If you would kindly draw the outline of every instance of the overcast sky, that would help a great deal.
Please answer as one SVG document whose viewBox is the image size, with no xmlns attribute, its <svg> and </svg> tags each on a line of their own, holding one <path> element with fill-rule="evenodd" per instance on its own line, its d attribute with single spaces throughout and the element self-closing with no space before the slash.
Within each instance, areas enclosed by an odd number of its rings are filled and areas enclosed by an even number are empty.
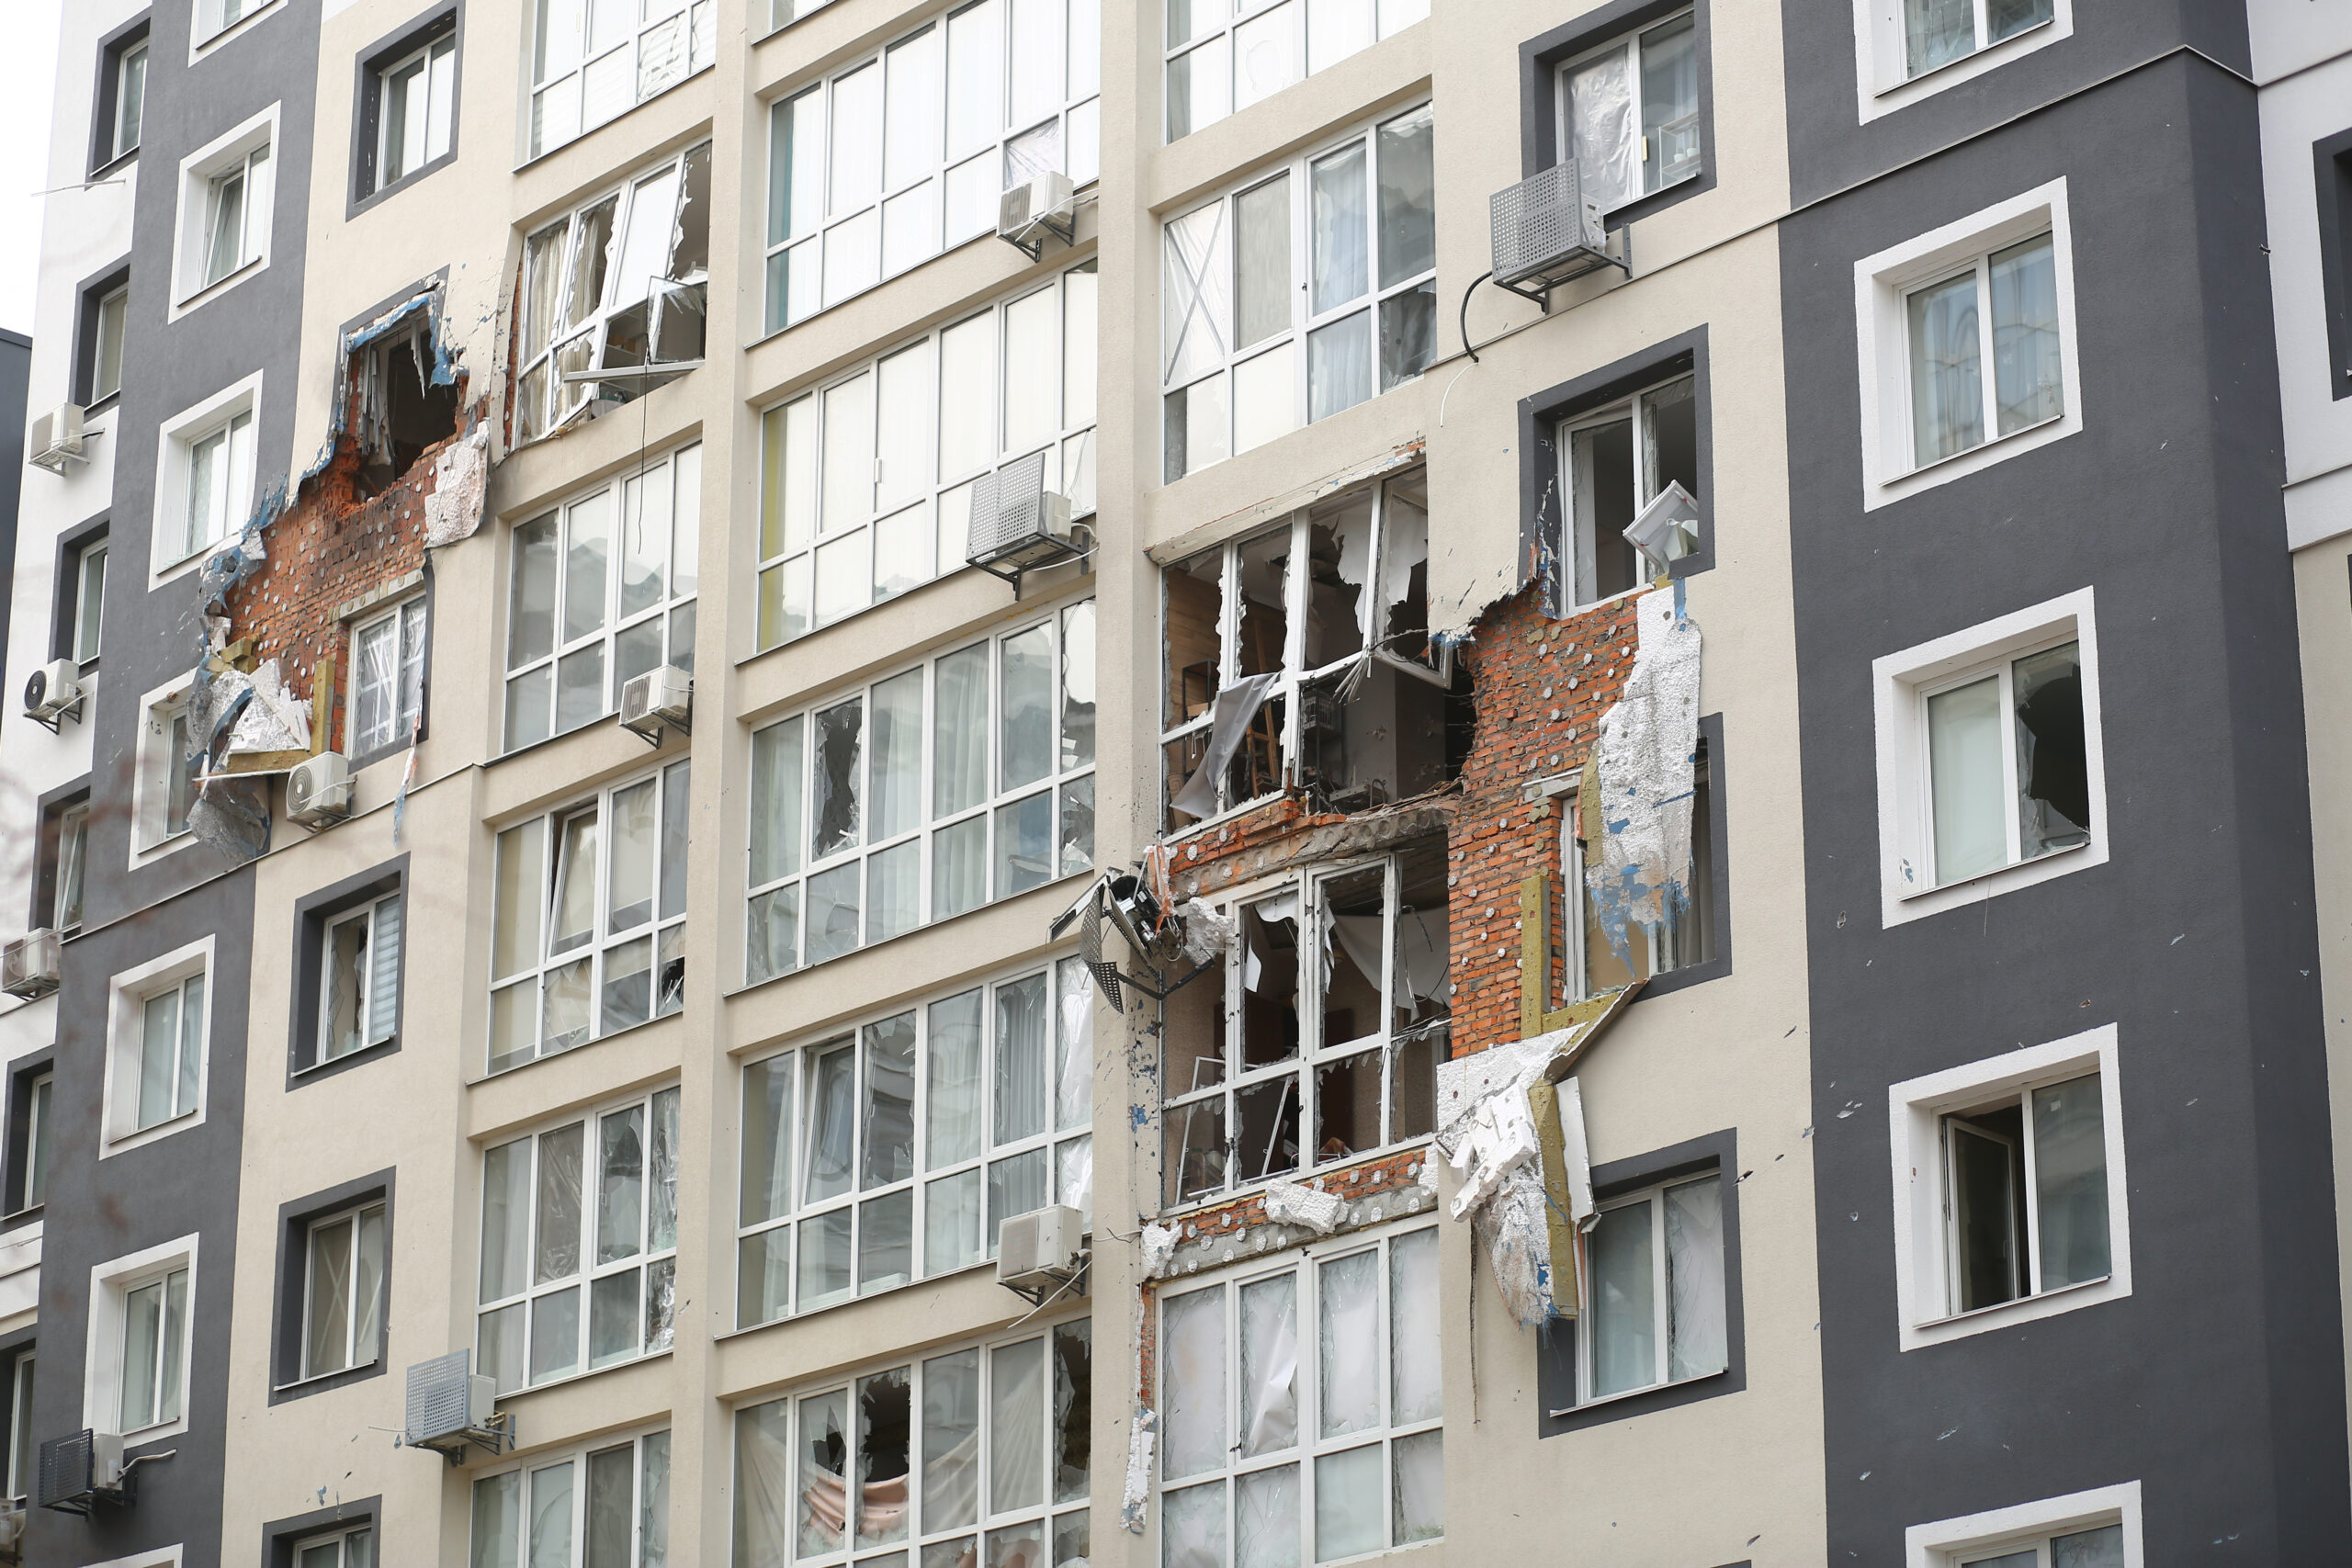
<svg viewBox="0 0 2352 1568">
<path fill-rule="evenodd" d="M 13 150 L 0 175 L 0 327 L 30 334 L 44 201 L 35 194 L 44 186 L 62 0 L 4 0 L 12 25 L 7 47 L 0 51 L 0 146 Z"/>
</svg>

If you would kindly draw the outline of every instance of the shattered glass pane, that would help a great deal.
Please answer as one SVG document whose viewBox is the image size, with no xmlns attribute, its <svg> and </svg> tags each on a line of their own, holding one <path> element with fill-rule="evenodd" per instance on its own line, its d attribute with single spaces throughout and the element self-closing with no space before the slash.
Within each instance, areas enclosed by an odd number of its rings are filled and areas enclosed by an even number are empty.
<svg viewBox="0 0 2352 1568">
<path fill-rule="evenodd" d="M 1392 1500 L 1394 1541 L 1397 1545 L 1438 1538 L 1443 1534 L 1443 1475 L 1442 1430 L 1432 1430 L 1396 1438 L 1392 1445 L 1393 1484 Z"/>
<path fill-rule="evenodd" d="M 1242 1476 L 1234 1483 L 1233 1513 L 1233 1568 L 1299 1568 L 1298 1538 L 1298 1465 L 1287 1464 Z"/>
<path fill-rule="evenodd" d="M 1223 1466 L 1227 1452 L 1225 1290 L 1219 1286 L 1167 1297 L 1163 1301 L 1160 1324 L 1161 1355 L 1159 1387 L 1162 1419 L 1162 1474 L 1171 1480 Z M 1178 1494 L 1166 1499 L 1170 1518 L 1162 1522 L 1172 1533 Z M 1222 1512 L 1221 1488 L 1216 1506 Z"/>
<path fill-rule="evenodd" d="M 1440 1335 L 1440 1273 L 1438 1232 L 1432 1227 L 1396 1237 L 1389 1250 L 1391 1328 L 1390 1333 L 1391 1422 L 1399 1425 L 1442 1416 L 1442 1382 Z"/>
<path fill-rule="evenodd" d="M 2089 803 L 2079 642 L 2073 642 L 2016 660 L 2013 670 L 2021 860 L 2088 842 Z"/>
<path fill-rule="evenodd" d="M 807 1556 L 841 1550 L 845 1543 L 849 1436 L 846 1390 L 836 1390 L 799 1400 L 799 1525 L 797 1534 L 797 1555 Z"/>
<path fill-rule="evenodd" d="M 1373 493 L 1361 490 L 1338 502 L 1318 507 L 1311 513 L 1306 669 L 1318 671 L 1364 648 L 1364 591 L 1371 576 Z"/>
<path fill-rule="evenodd" d="M 561 317 L 561 327 L 566 330 L 588 321 L 605 299 L 606 275 L 617 196 L 607 197 L 580 213 L 574 224 L 571 260 Z"/>
<path fill-rule="evenodd" d="M 1048 776 L 1054 769 L 1056 719 L 1053 628 L 1048 623 L 1003 639 L 1000 645 L 1001 697 L 1000 789 L 1009 791 Z"/>
<path fill-rule="evenodd" d="M 1057 874 L 1068 876 L 1091 868 L 1094 853 L 1094 779 L 1088 775 L 1060 786 L 1060 820 Z"/>
<path fill-rule="evenodd" d="M 1168 1109 L 1165 1114 L 1167 1201 L 1171 1205 L 1225 1187 L 1227 1160 L 1225 1099 L 1220 1095 Z"/>
<path fill-rule="evenodd" d="M 1226 1488 L 1222 1480 L 1165 1494 L 1162 1499 L 1160 1525 L 1163 1545 L 1163 1568 L 1225 1568 L 1227 1534 Z"/>
<path fill-rule="evenodd" d="M 2121 1524 L 2113 1524 L 2091 1529 L 2055 1537 L 2051 1541 L 2051 1568 L 2123 1568 L 2126 1561 Z"/>
<path fill-rule="evenodd" d="M 863 720 L 862 705 L 854 699 L 822 711 L 815 716 L 816 744 L 814 784 L 816 797 L 811 859 L 820 860 L 858 842 L 860 825 L 860 768 Z"/>
<path fill-rule="evenodd" d="M 987 648 L 983 645 L 960 650 L 936 661 L 937 691 L 933 724 L 933 771 L 935 816 L 947 817 L 978 805 L 988 795 L 987 760 L 989 672 Z"/>
<path fill-rule="evenodd" d="M 1237 1093 L 1238 1125 L 1236 1156 L 1240 1181 L 1253 1181 L 1296 1169 L 1299 1163 L 1299 1083 L 1295 1074 L 1285 1074 L 1274 1079 L 1244 1087 Z"/>
<path fill-rule="evenodd" d="M 1386 1479 L 1383 1446 L 1376 1441 L 1368 1446 L 1317 1458 L 1315 1473 L 1316 1558 L 1317 1562 L 1377 1551 L 1385 1545 Z"/>
<path fill-rule="evenodd" d="M 1163 572 L 1163 630 L 1166 680 L 1163 728 L 1170 728 L 1206 716 L 1222 681 L 1219 660 L 1224 552 L 1211 551 Z"/>
<path fill-rule="evenodd" d="M 906 1540 L 910 1507 L 910 1368 L 901 1367 L 858 1380 L 856 1545 L 861 1549 Z"/>
<path fill-rule="evenodd" d="M 1299 1055 L 1300 1042 L 1296 1001 L 1299 983 L 1297 897 L 1295 893 L 1249 907 L 1242 910 L 1240 964 L 1244 993 L 1242 1008 L 1242 1070 L 1291 1059 Z"/>
<path fill-rule="evenodd" d="M 802 1201 L 814 1202 L 848 1192 L 852 1180 L 854 1134 L 854 1047 L 851 1041 L 843 1040 L 813 1055 L 809 1076 L 808 1135 Z"/>
<path fill-rule="evenodd" d="M 1045 1560 L 1044 1527 L 1042 1521 L 1032 1521 L 1008 1528 L 989 1530 L 987 1537 L 986 1568 L 1037 1568 Z"/>
<path fill-rule="evenodd" d="M 1241 1287 L 1239 1294 L 1240 1375 L 1240 1453 L 1253 1457 L 1296 1446 L 1298 1346 L 1295 1274 L 1285 1273 Z M 1245 1506 L 1250 1495 L 1246 1483 L 1242 1495 Z"/>
<path fill-rule="evenodd" d="M 982 1213 L 981 1171 L 971 1169 L 928 1183 L 925 1190 L 924 1273 L 935 1276 L 977 1263 L 985 1255 L 981 1241 Z"/>
<path fill-rule="evenodd" d="M 1065 1131 L 1091 1124 L 1093 1065 L 1091 1043 L 1092 978 L 1081 959 L 1064 959 L 1056 968 L 1057 992 L 1059 1009 L 1057 1034 L 1057 1067 L 1056 1075 L 1055 1128 Z"/>
<path fill-rule="evenodd" d="M 1320 1432 L 1326 1438 L 1369 1429 L 1382 1424 L 1382 1383 L 1379 1344 L 1381 1306 L 1380 1254 L 1375 1248 L 1324 1262 L 1318 1267 Z"/>
<path fill-rule="evenodd" d="M 798 965 L 800 886 L 796 884 L 756 896 L 751 902 L 747 919 L 747 982 L 754 984 L 792 971 Z"/>
<path fill-rule="evenodd" d="M 1053 1524 L 1053 1568 L 1088 1568 L 1091 1551 L 1090 1515 L 1082 1510 L 1057 1517 Z"/>
<path fill-rule="evenodd" d="M 860 1187 L 866 1191 L 906 1179 L 914 1173 L 915 1013 L 909 1011 L 864 1028 L 865 1069 Z"/>
<path fill-rule="evenodd" d="M 923 1364 L 922 1529 L 926 1533 L 971 1524 L 978 1515 L 979 1350 L 970 1349 L 928 1360 Z"/>
<path fill-rule="evenodd" d="M 1083 1318 L 1057 1326 L 1053 1332 L 1053 1411 L 1052 1450 L 1053 1500 L 1057 1503 L 1084 1502 L 1088 1497 L 1091 1442 L 1091 1324 Z"/>
</svg>

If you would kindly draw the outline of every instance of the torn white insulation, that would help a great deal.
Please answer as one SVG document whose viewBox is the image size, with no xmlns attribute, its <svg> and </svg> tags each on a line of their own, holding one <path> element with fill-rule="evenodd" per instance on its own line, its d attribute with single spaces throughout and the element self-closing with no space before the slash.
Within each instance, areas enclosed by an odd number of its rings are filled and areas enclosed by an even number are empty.
<svg viewBox="0 0 2352 1568">
<path fill-rule="evenodd" d="M 285 690 L 278 660 L 273 659 L 261 662 L 249 679 L 254 700 L 245 705 L 230 733 L 228 750 L 231 753 L 310 750 L 310 714 L 305 706 Z M 215 677 L 216 687 L 244 678 L 232 672 Z"/>
<path fill-rule="evenodd" d="M 1580 1031 L 1566 1029 L 1515 1043 L 1497 1045 L 1465 1058 L 1439 1063 L 1437 1146 L 1463 1180 L 1451 1209 L 1455 1218 L 1469 1218 L 1509 1310 L 1522 1326 L 1537 1325 L 1553 1316 L 1550 1252 L 1537 1134 L 1528 1109 L 1527 1089 L 1543 1077 L 1555 1052 L 1569 1046 Z"/>
<path fill-rule="evenodd" d="M 1176 910 L 1181 935 L 1182 957 L 1195 965 L 1212 963 L 1231 948 L 1238 933 L 1238 921 L 1199 897 L 1185 900 Z"/>
<path fill-rule="evenodd" d="M 1157 1427 L 1157 1413 L 1147 1407 L 1138 1407 L 1131 1423 L 1130 1450 L 1124 1485 L 1121 1522 L 1129 1532 L 1140 1535 L 1147 1529 L 1154 1438 Z"/>
<path fill-rule="evenodd" d="M 1561 1128 L 1565 1173 L 1569 1198 L 1570 1218 L 1580 1231 L 1589 1231 L 1597 1218 L 1578 1080 L 1571 1076 L 1554 1086 Z"/>
<path fill-rule="evenodd" d="M 1637 639 L 1633 667 L 1619 699 L 1601 718 L 1592 764 L 1597 773 L 1600 844 L 1596 854 L 1589 843 L 1587 878 L 1593 919 L 1622 961 L 1630 963 L 1632 931 L 1662 927 L 1689 899 L 1691 856 L 1691 821 L 1702 643 L 1700 627 L 1682 612 L 1682 587 L 1645 594 L 1636 604 Z"/>
<path fill-rule="evenodd" d="M 426 546 L 438 547 L 469 537 L 479 527 L 484 511 L 488 461 L 488 424 L 480 422 L 467 437 L 446 447 L 435 460 L 434 491 L 424 499 Z"/>
<path fill-rule="evenodd" d="M 1312 1189 L 1296 1182 L 1275 1180 L 1265 1188 L 1262 1200 L 1265 1214 L 1271 1221 L 1305 1226 L 1321 1236 L 1332 1234 L 1345 1215 L 1347 1204 L 1339 1195 Z"/>
<path fill-rule="evenodd" d="M 1214 703 L 1209 739 L 1200 767 L 1169 803 L 1173 808 L 1196 818 L 1210 818 L 1216 810 L 1217 784 L 1238 748 L 1251 720 L 1281 678 L 1276 671 L 1244 678 L 1218 692 Z"/>
<path fill-rule="evenodd" d="M 1536 1130 L 1523 1094 L 1505 1091 L 1490 1094 L 1478 1100 L 1465 1124 L 1458 1128 L 1452 1145 L 1441 1145 L 1461 1181 L 1450 1209 L 1454 1219 L 1464 1219 L 1500 1190 L 1510 1173 L 1541 1156 Z"/>
<path fill-rule="evenodd" d="M 1181 1234 L 1176 1227 L 1147 1224 L 1141 1228 L 1142 1271 L 1147 1278 L 1155 1278 L 1159 1275 L 1176 1248 Z"/>
</svg>

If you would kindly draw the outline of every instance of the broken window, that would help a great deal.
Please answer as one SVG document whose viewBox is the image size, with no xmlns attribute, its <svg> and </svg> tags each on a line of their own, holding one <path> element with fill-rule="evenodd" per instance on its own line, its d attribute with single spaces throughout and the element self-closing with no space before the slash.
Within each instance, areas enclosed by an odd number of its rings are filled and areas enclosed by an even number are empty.
<svg viewBox="0 0 2352 1568">
<path fill-rule="evenodd" d="M 1065 171 L 1079 187 L 1098 177 L 1101 0 L 981 0 L 924 25 L 770 108 L 764 328 L 780 331 L 996 228 L 1001 193 L 1047 171 Z"/>
<path fill-rule="evenodd" d="M 534 0 L 530 35 L 529 158 L 549 152 L 710 66 L 716 58 L 716 0 Z"/>
<path fill-rule="evenodd" d="M 1940 1116 L 1949 1313 L 1958 1314 L 2106 1278 L 2111 1266 L 2104 1111 L 2099 1073 L 2028 1087 Z"/>
<path fill-rule="evenodd" d="M 1091 1213 L 1091 977 L 1081 961 L 1070 957 L 1046 969 L 948 997 L 818 1043 L 752 1063 L 744 1069 L 741 1179 L 738 1227 L 738 1325 L 746 1327 L 973 1266 L 994 1255 L 1002 1220 L 1060 1201 Z"/>
<path fill-rule="evenodd" d="M 552 1459 L 546 1453 L 535 1454 L 526 1466 L 481 1477 L 472 1483 L 470 1568 L 663 1568 L 673 1561 L 668 1550 L 672 1433 L 662 1430 Z M 377 1559 L 347 1554 L 340 1562 L 328 1558 L 317 1568 L 370 1568 Z M 297 1568 L 315 1568 L 307 1554 L 297 1561 Z"/>
<path fill-rule="evenodd" d="M 1559 563 L 1569 604 L 1588 604 L 1627 592 L 1665 573 L 1672 562 L 1698 549 L 1698 446 L 1696 380 L 1684 375 L 1614 406 L 1562 422 L 1557 435 L 1562 490 L 1568 501 Z M 1651 526 L 1636 530 L 1636 520 L 1647 516 Z M 1649 541 L 1638 547 L 1629 530 Z"/>
<path fill-rule="evenodd" d="M 757 646 L 769 649 L 963 568 L 969 551 L 971 500 L 978 479 L 1001 465 L 1043 450 L 1045 490 L 1068 495 L 1074 517 L 1093 513 L 1097 264 L 1091 258 L 1049 282 L 892 349 L 816 389 L 763 412 Z"/>
<path fill-rule="evenodd" d="M 423 713 L 426 601 L 420 594 L 357 625 L 352 633 L 348 750 L 354 759 L 373 757 L 407 743 L 418 733 Z"/>
<path fill-rule="evenodd" d="M 1712 761 L 1703 738 L 1694 766 L 1690 818 L 1690 860 L 1686 897 L 1659 925 L 1629 925 L 1621 950 L 1590 894 L 1587 867 L 1600 859 L 1600 848 L 1581 840 L 1582 822 L 1573 804 L 1564 815 L 1562 857 L 1566 875 L 1561 898 L 1568 918 L 1564 941 L 1557 949 L 1565 961 L 1564 1004 L 1623 987 L 1634 981 L 1707 963 L 1715 956 L 1715 903 Z"/>
<path fill-rule="evenodd" d="M 1163 768 L 1170 830 L 1286 790 L 1298 790 L 1327 810 L 1357 810 L 1420 794 L 1455 776 L 1467 742 L 1467 700 L 1449 651 L 1430 638 L 1427 607 L 1429 539 L 1423 473 L 1417 471 L 1302 509 L 1274 531 L 1204 553 L 1163 571 Z"/>
<path fill-rule="evenodd" d="M 1175 0 L 1166 7 L 1165 67 L 1166 141 L 1172 142 L 1266 98 L 1307 74 L 1326 69 L 1429 17 L 1429 0 L 1358 0 L 1340 6 L 1299 3 L 1264 7 L 1235 6 L 1242 17 L 1237 26 L 1227 6 L 1211 0 Z"/>
<path fill-rule="evenodd" d="M 1425 104 L 1374 126 L 1358 127 L 1337 144 L 1174 218 L 1163 224 L 1162 275 L 1163 478 L 1167 483 L 1355 405 L 1418 376 L 1435 355 L 1436 321 L 1432 108 Z"/>
<path fill-rule="evenodd" d="M 501 1394 L 667 1349 L 673 1337 L 680 1090 L 672 1087 L 571 1123 L 492 1147 L 484 1154 L 476 1371 L 494 1378 Z"/>
<path fill-rule="evenodd" d="M 1721 1372 L 1727 1365 L 1723 1203 L 1719 1172 L 1692 1180 L 1668 1184 L 1602 1203 L 1584 1249 L 1586 1310 L 1579 1319 L 1578 1404 Z"/>
<path fill-rule="evenodd" d="M 2071 640 L 1923 688 L 1935 886 L 2089 843 L 2091 815 L 2079 640 Z"/>
<path fill-rule="evenodd" d="M 1702 168 L 1698 37 L 1693 12 L 1686 12 L 1571 60 L 1559 68 L 1558 87 L 1563 151 L 1577 164 L 1580 195 L 1609 211 L 1698 175 Z"/>
<path fill-rule="evenodd" d="M 322 942 L 321 1010 L 315 1061 L 325 1062 L 396 1038 L 402 960 L 403 899 L 397 892 L 326 922 Z"/>
<path fill-rule="evenodd" d="M 876 1548 L 899 1548 L 882 1560 L 896 1568 L 919 1561 L 932 1568 L 1043 1568 L 1046 1562 L 1083 1562 L 1088 1553 L 1091 1438 L 1091 1329 L 1083 1318 L 1012 1341 L 959 1349 L 855 1378 L 836 1387 L 741 1408 L 735 1414 L 735 1568 L 776 1568 L 786 1562 L 835 1563 Z"/>
<path fill-rule="evenodd" d="M 1093 863 L 1094 603 L 1090 600 L 884 679 L 837 702 L 761 728 L 752 737 L 746 980 L 754 984 L 1090 869 Z"/>
<path fill-rule="evenodd" d="M 681 1009 L 683 1004 L 689 764 L 682 761 L 571 807 L 525 821 L 497 834 L 489 1071 L 495 1074 Z"/>
<path fill-rule="evenodd" d="M 459 389 L 453 373 L 439 370 L 447 378 L 437 383 L 433 326 L 421 310 L 382 334 L 346 345 L 344 421 L 362 454 L 361 483 L 368 491 L 381 491 L 407 473 L 425 450 L 457 434 L 460 415 Z"/>
<path fill-rule="evenodd" d="M 1429 1225 L 1288 1258 L 1283 1264 L 1160 1298 L 1159 1378 L 1162 1555 L 1170 1568 L 1223 1568 L 1223 1564 L 1325 1562 L 1441 1538 L 1444 1521 L 1437 1230 Z"/>
<path fill-rule="evenodd" d="M 699 364 L 705 352 L 705 321 L 709 256 L 710 144 L 705 141 L 598 197 L 526 240 L 514 429 L 518 446 L 547 434 L 595 404 L 627 401 Z"/>
<path fill-rule="evenodd" d="M 1433 1128 L 1435 1071 L 1449 1029 L 1448 910 L 1442 846 L 1434 843 L 1341 870 L 1314 874 L 1277 894 L 1238 905 L 1239 939 L 1214 974 L 1171 996 L 1163 1048 L 1165 1201 L 1175 1205 L 1425 1137 Z"/>
<path fill-rule="evenodd" d="M 511 544 L 503 744 L 508 752 L 578 728 L 614 711 L 628 680 L 664 664 L 693 673 L 703 451 L 697 443 L 515 527 Z"/>
</svg>

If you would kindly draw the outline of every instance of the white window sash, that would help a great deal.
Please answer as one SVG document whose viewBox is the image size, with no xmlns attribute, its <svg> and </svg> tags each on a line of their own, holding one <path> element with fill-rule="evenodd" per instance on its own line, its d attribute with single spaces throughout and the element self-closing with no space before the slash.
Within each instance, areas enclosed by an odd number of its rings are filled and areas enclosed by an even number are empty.
<svg viewBox="0 0 2352 1568">
<path fill-rule="evenodd" d="M 671 1559 L 668 1551 L 672 1431 L 667 1427 L 537 1455 L 524 1462 L 476 1478 L 471 1488 L 473 1531 L 470 1562 L 477 1563 L 533 1563 L 571 1568 L 585 1562 L 585 1544 L 593 1508 L 592 1478 L 600 1472 L 591 1460 L 623 1450 L 628 1450 L 628 1496 L 598 1517 L 627 1519 L 627 1535 L 617 1542 L 619 1561 L 634 1568 Z M 485 1539 L 481 1527 L 495 1520 L 510 1525 L 514 1532 L 501 1539 Z M 542 1487 L 545 1491 L 526 1507 L 526 1495 Z M 654 1507 L 655 1495 L 665 1499 L 662 1510 Z"/>
<path fill-rule="evenodd" d="M 1200 7 L 1217 18 L 1178 40 L 1161 34 L 1164 93 L 1169 110 L 1160 130 L 1170 144 L 1329 68 L 1428 17 L 1429 0 L 1290 0 L 1288 5 L 1240 0 L 1231 16 L 1222 1 Z M 1274 73 L 1261 79 L 1237 56 L 1259 55 Z M 1183 105 L 1185 128 L 1178 131 L 1175 123 L 1180 100 Z M 1201 81 L 1211 83 L 1204 96 Z"/>
<path fill-rule="evenodd" d="M 361 1266 L 366 1240 L 365 1223 L 370 1215 L 377 1219 L 379 1247 L 384 1238 L 382 1223 L 387 1211 L 382 1203 L 370 1203 L 313 1221 L 304 1231 L 303 1252 L 305 1271 L 301 1333 L 301 1377 L 306 1380 L 373 1365 L 378 1354 L 372 1343 L 363 1343 L 363 1327 L 371 1317 L 379 1321 L 380 1303 L 363 1303 L 361 1292 Z M 317 1275 L 318 1251 L 315 1239 L 319 1232 L 341 1223 L 351 1226 L 343 1248 L 343 1318 L 339 1366 L 311 1366 L 309 1359 L 322 1282 Z M 383 1259 L 379 1256 L 377 1289 L 381 1292 Z"/>
<path fill-rule="evenodd" d="M 647 5 L 618 6 L 595 0 L 541 0 L 532 28 L 527 118 L 529 158 L 541 157 L 708 67 L 716 58 L 715 0 L 648 0 Z M 590 36 L 599 11 L 620 23 L 605 36 Z"/>
</svg>

